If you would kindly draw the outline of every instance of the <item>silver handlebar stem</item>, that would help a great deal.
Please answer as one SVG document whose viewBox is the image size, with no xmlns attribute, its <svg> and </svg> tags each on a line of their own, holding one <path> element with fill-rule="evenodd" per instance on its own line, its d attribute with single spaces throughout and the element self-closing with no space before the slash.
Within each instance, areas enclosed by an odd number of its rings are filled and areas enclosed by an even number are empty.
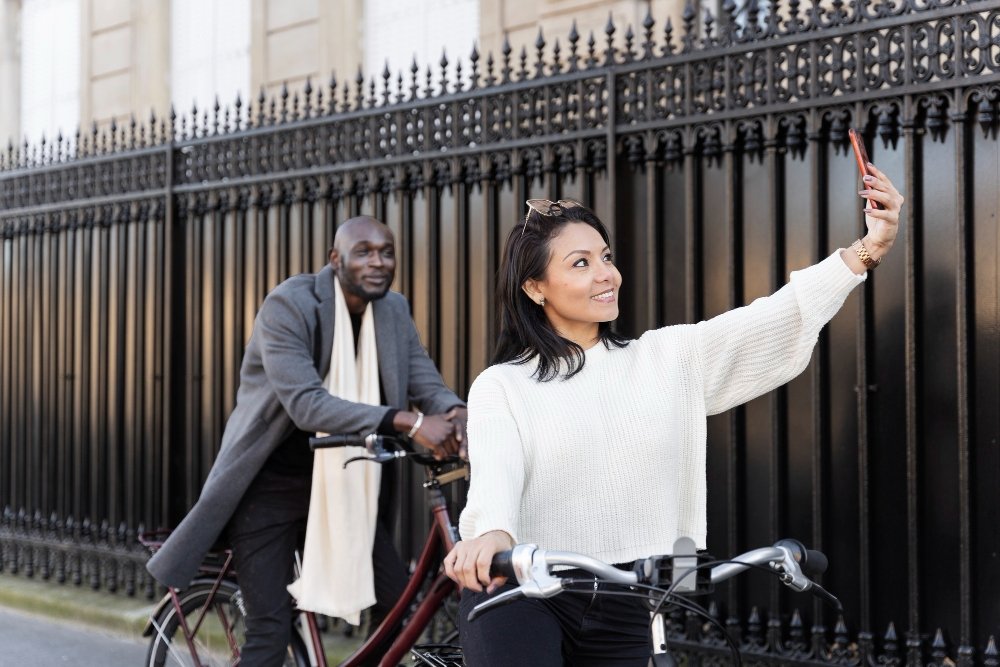
<svg viewBox="0 0 1000 667">
<path fill-rule="evenodd" d="M 798 592 L 808 591 L 814 583 L 805 576 L 792 550 L 784 546 L 773 546 L 756 549 L 736 557 L 730 562 L 711 568 L 711 580 L 713 584 L 726 580 L 754 566 L 768 564 L 777 572 L 782 582 Z"/>
<path fill-rule="evenodd" d="M 546 551 L 533 544 L 519 544 L 512 549 L 511 560 L 515 575 L 525 597 L 534 598 L 550 597 L 564 589 L 564 579 L 550 573 L 550 568 L 556 566 L 567 566 L 585 570 L 600 578 L 620 584 L 635 584 L 638 576 L 633 572 L 622 571 L 599 560 L 578 553 L 558 551 Z"/>
</svg>

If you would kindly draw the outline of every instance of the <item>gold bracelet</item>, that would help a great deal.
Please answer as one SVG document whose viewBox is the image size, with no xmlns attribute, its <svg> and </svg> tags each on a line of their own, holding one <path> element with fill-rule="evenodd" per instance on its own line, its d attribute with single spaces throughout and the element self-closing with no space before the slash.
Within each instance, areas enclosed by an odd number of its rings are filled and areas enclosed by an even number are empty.
<svg viewBox="0 0 1000 667">
<path fill-rule="evenodd" d="M 875 259 L 870 254 L 860 238 L 853 243 L 851 247 L 856 253 L 860 260 L 867 269 L 872 269 L 879 265 L 881 258 Z"/>
</svg>

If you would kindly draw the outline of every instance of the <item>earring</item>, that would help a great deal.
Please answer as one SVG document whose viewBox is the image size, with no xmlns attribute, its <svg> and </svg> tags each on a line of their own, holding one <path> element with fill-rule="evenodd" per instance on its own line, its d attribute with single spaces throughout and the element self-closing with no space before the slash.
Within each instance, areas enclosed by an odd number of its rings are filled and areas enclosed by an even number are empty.
<svg viewBox="0 0 1000 667">
<path fill-rule="evenodd" d="M 544 307 L 545 301 L 545 299 L 543 295 L 539 300 L 538 303 L 540 306 Z"/>
</svg>

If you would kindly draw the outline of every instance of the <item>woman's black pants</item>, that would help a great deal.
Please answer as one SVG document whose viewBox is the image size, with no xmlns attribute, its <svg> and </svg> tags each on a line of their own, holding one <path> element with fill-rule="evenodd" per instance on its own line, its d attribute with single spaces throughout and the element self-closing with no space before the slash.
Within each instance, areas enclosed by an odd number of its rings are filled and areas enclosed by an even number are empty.
<svg viewBox="0 0 1000 667">
<path fill-rule="evenodd" d="M 460 604 L 459 630 L 465 661 L 469 667 L 497 667 L 513 665 L 529 665 L 543 667 L 559 667 L 566 665 L 589 667 L 646 667 L 651 651 L 649 632 L 650 615 L 642 599 L 595 593 L 590 584 L 585 592 L 564 592 L 549 599 L 524 599 L 493 609 L 469 623 L 467 619 L 470 609 L 489 597 L 484 593 L 463 592 Z M 593 580 L 592 576 L 579 571 L 569 571 L 559 575 Z M 619 586 L 600 585 L 602 590 L 622 590 Z M 499 589 L 494 595 L 514 587 L 508 584 Z"/>
</svg>

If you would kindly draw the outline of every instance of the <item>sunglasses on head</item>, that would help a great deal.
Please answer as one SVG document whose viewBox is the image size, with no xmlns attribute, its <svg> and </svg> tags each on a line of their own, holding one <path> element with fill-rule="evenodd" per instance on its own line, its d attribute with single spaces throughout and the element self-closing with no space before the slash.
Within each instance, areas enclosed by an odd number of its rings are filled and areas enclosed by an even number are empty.
<svg viewBox="0 0 1000 667">
<path fill-rule="evenodd" d="M 522 230 L 522 236 L 526 227 L 532 210 L 543 216 L 558 216 L 563 214 L 565 209 L 567 209 L 584 206 L 582 204 L 572 199 L 561 199 L 554 202 L 546 199 L 529 199 L 525 201 L 528 208 Z"/>
</svg>

